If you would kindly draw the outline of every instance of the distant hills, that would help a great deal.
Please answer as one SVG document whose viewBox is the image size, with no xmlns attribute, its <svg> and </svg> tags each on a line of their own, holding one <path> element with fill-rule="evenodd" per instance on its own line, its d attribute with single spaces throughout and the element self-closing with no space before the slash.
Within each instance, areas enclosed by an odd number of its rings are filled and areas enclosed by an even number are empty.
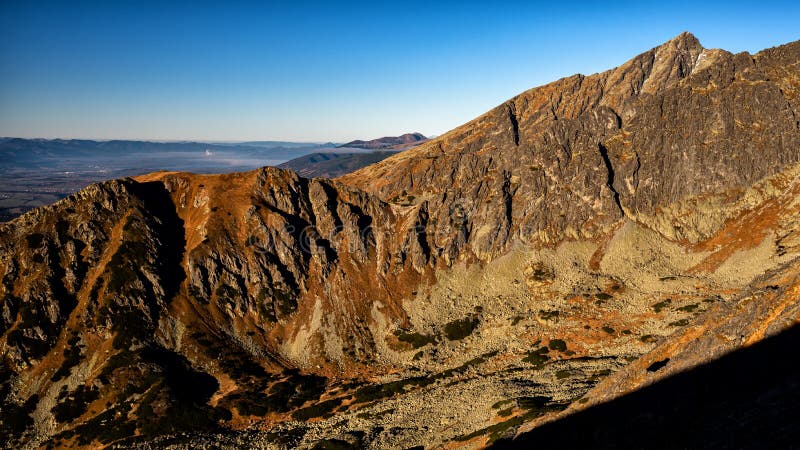
<svg viewBox="0 0 800 450">
<path fill-rule="evenodd" d="M 368 145 L 360 149 L 355 147 L 343 150 L 334 143 L 291 142 L 281 141 L 211 142 L 182 141 L 164 142 L 128 140 L 36 139 L 0 137 L 0 223 L 10 220 L 33 208 L 52 203 L 95 182 L 159 171 L 181 171 L 197 173 L 215 173 L 250 170 L 265 166 L 276 166 L 293 170 L 306 177 L 337 177 L 382 160 L 403 148 L 407 148 L 427 138 L 418 133 L 383 139 L 389 142 L 409 141 L 384 151 L 374 151 Z"/>
<path fill-rule="evenodd" d="M 102 156 L 123 156 L 133 154 L 163 154 L 171 152 L 195 152 L 204 154 L 207 150 L 212 153 L 223 153 L 236 152 L 240 155 L 246 155 L 256 157 L 268 154 L 270 160 L 288 160 L 315 151 L 326 148 L 334 148 L 336 144 L 274 142 L 270 141 L 258 141 L 242 143 L 216 143 L 185 141 L 177 142 L 162 142 L 127 140 L 111 140 L 107 141 L 78 139 L 30 139 L 6 137 L 0 139 L 0 157 L 4 162 L 4 166 L 33 166 L 38 167 L 50 160 L 61 161 L 65 159 Z"/>
<path fill-rule="evenodd" d="M 315 152 L 336 150 L 336 145 L 302 142 L 258 141 L 241 143 L 177 142 L 160 142 L 125 140 L 39 139 L 10 138 L 0 138 L 0 223 L 10 220 L 32 208 L 52 203 L 94 182 L 158 171 L 182 171 L 198 173 L 214 173 L 251 170 L 258 167 L 279 164 Z"/>
<path fill-rule="evenodd" d="M 359 140 L 352 141 L 339 146 L 340 147 L 371 149 L 405 149 L 422 143 L 428 140 L 428 138 L 422 134 L 417 132 L 412 133 L 407 133 L 400 136 L 390 137 L 384 137 L 367 141 Z"/>
<path fill-rule="evenodd" d="M 295 171 L 301 176 L 308 178 L 322 177 L 329 178 L 337 177 L 354 171 L 380 161 L 388 157 L 397 153 L 397 151 L 374 151 L 363 153 L 314 153 L 297 158 L 277 166 L 282 169 L 287 169 Z"/>
<path fill-rule="evenodd" d="M 400 151 L 405 150 L 430 140 L 419 132 L 404 134 L 400 136 L 384 137 L 367 141 L 361 140 L 355 140 L 338 146 L 337 149 L 354 149 L 373 150 L 365 152 L 361 151 L 340 152 L 317 152 L 296 158 L 278 166 L 279 168 L 293 170 L 303 177 L 312 178 L 319 177 L 332 178 L 344 175 L 383 160 Z"/>
</svg>

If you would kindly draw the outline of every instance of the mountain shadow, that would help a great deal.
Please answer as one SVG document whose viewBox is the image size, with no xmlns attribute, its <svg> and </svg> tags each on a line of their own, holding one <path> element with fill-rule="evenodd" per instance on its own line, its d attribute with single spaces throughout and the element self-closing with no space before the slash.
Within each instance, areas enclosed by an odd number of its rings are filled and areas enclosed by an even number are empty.
<svg viewBox="0 0 800 450">
<path fill-rule="evenodd" d="M 136 183 L 133 188 L 137 195 L 142 201 L 150 216 L 154 218 L 158 226 L 157 231 L 161 246 L 159 250 L 161 271 L 161 286 L 164 291 L 166 300 L 171 300 L 178 291 L 186 276 L 182 263 L 186 243 L 183 220 L 179 217 L 170 194 L 162 183 L 158 182 Z"/>
<path fill-rule="evenodd" d="M 625 396 L 544 425 L 510 440 L 498 441 L 492 448 L 590 448 L 595 449 L 644 448 L 795 448 L 800 442 L 800 427 L 796 419 L 800 416 L 800 366 L 795 357 L 800 344 L 800 325 L 781 334 L 725 356 L 713 362 L 666 379 Z"/>
</svg>

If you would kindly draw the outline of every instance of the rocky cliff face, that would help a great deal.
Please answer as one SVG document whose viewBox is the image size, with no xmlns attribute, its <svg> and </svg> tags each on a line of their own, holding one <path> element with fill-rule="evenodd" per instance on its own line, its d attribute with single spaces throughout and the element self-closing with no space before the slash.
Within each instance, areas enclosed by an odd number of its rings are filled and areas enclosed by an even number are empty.
<svg viewBox="0 0 800 450">
<path fill-rule="evenodd" d="M 791 44 L 752 55 L 704 49 L 692 35 L 684 34 L 601 75 L 569 77 L 524 93 L 450 133 L 337 180 L 304 179 L 289 171 L 272 168 L 227 175 L 159 173 L 94 185 L 49 207 L 38 209 L 0 227 L 0 387 L 2 440 L 14 446 L 158 445 L 310 446 L 325 442 L 375 448 L 450 443 L 477 447 L 507 435 L 524 423 L 536 424 L 595 399 L 624 394 L 643 379 L 637 369 L 668 353 L 675 359 L 692 326 L 735 333 L 744 326 L 754 341 L 788 327 L 798 317 L 792 279 L 797 269 L 800 118 L 800 43 Z M 755 308 L 745 324 L 730 313 L 764 290 L 763 303 L 784 305 L 776 316 Z M 680 368 L 698 364 L 729 347 L 708 342 L 713 351 L 685 350 Z M 178 434 L 199 429 L 211 435 Z"/>
<path fill-rule="evenodd" d="M 710 229 L 655 223 L 654 212 L 691 196 L 716 195 L 739 190 L 798 161 L 798 131 L 797 74 L 784 68 L 795 67 L 800 47 L 796 43 L 754 55 L 704 49 L 693 35 L 684 34 L 610 71 L 589 76 L 576 75 L 525 92 L 471 122 L 415 149 L 343 177 L 343 181 L 388 199 L 405 191 L 421 209 L 441 212 L 461 207 L 469 212 L 467 241 L 475 253 L 488 256 L 502 253 L 514 238 L 547 244 L 567 238 L 594 237 L 624 216 L 653 225 L 674 239 L 707 237 Z"/>
</svg>

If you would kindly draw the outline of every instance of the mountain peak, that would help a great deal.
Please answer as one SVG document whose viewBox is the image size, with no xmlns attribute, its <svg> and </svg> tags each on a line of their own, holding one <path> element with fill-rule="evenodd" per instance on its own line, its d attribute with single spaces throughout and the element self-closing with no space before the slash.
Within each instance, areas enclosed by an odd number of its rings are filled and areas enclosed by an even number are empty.
<svg viewBox="0 0 800 450">
<path fill-rule="evenodd" d="M 641 64 L 645 60 L 644 67 L 648 66 L 649 70 L 643 85 L 641 92 L 650 94 L 672 85 L 679 80 L 690 75 L 698 58 L 704 49 L 698 39 L 690 33 L 684 32 L 634 59 L 637 64 Z"/>
<path fill-rule="evenodd" d="M 678 48 L 689 49 L 703 49 L 702 45 L 695 35 L 687 31 L 685 31 L 666 42 L 660 47 L 670 45 L 674 46 Z"/>
</svg>

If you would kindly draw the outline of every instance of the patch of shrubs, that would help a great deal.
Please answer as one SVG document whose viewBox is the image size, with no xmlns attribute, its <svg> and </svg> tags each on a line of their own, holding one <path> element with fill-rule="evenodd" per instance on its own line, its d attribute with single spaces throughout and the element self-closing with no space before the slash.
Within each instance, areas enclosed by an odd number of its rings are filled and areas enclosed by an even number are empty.
<svg viewBox="0 0 800 450">
<path fill-rule="evenodd" d="M 521 360 L 531 364 L 537 368 L 541 368 L 550 358 L 547 354 L 550 350 L 546 347 L 543 346 L 538 349 L 533 350 L 528 352 L 526 357 Z"/>
<path fill-rule="evenodd" d="M 296 420 L 306 420 L 314 418 L 331 416 L 335 408 L 342 404 L 342 398 L 337 398 L 317 403 L 312 405 L 295 411 L 291 416 Z"/>
<path fill-rule="evenodd" d="M 652 305 L 653 310 L 657 313 L 659 313 L 665 308 L 671 304 L 671 299 L 667 299 Z"/>
<path fill-rule="evenodd" d="M 696 311 L 699 307 L 699 304 L 693 304 L 687 305 L 680 307 L 679 306 L 676 310 L 684 312 L 692 313 Z"/>
<path fill-rule="evenodd" d="M 326 378 L 313 375 L 303 375 L 296 371 L 289 371 L 287 378 L 273 384 L 266 393 L 249 391 L 240 391 L 230 394 L 223 399 L 224 403 L 231 403 L 241 415 L 262 416 L 271 413 L 284 413 L 301 406 L 307 402 L 317 400 L 324 393 L 327 382 Z M 331 405 L 331 410 L 339 405 Z M 305 413 L 312 413 L 313 408 Z"/>
<path fill-rule="evenodd" d="M 539 317 L 543 320 L 547 321 L 555 319 L 558 319 L 560 312 L 557 310 L 542 310 L 540 311 L 539 312 Z"/>
<path fill-rule="evenodd" d="M 444 328 L 444 333 L 448 340 L 457 340 L 464 339 L 472 333 L 479 323 L 479 319 L 475 316 L 471 316 L 463 319 L 455 320 L 446 324 Z"/>
<path fill-rule="evenodd" d="M 436 338 L 432 335 L 427 335 L 421 334 L 417 332 L 409 332 L 402 330 L 396 330 L 395 335 L 399 341 L 407 343 L 411 345 L 413 349 L 417 349 L 424 346 L 435 342 Z"/>
<path fill-rule="evenodd" d="M 567 346 L 565 341 L 560 339 L 551 339 L 549 342 L 548 346 L 550 350 L 553 350 L 563 352 L 567 350 Z"/>
<path fill-rule="evenodd" d="M 407 379 L 399 380 L 383 384 L 365 386 L 357 390 L 354 395 L 356 402 L 363 403 L 390 397 L 402 393 L 406 392 L 406 387 L 423 387 L 431 384 L 436 380 L 432 377 L 415 377 Z"/>
</svg>

